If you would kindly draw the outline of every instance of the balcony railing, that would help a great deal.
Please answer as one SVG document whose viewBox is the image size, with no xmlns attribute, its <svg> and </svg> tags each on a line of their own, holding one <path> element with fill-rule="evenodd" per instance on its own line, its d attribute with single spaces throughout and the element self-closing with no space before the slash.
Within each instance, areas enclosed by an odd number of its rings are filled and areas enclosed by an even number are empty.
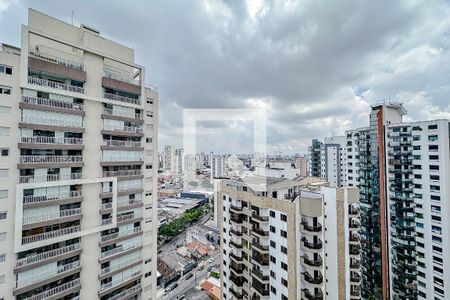
<svg viewBox="0 0 450 300">
<path fill-rule="evenodd" d="M 23 224 L 26 225 L 42 222 L 58 219 L 66 217 L 81 215 L 81 208 L 76 208 L 72 209 L 68 209 L 62 210 L 55 212 L 50 212 L 45 214 L 39 215 L 35 215 L 23 217 Z"/>
<path fill-rule="evenodd" d="M 104 92 L 104 98 L 111 100 L 119 101 L 120 102 L 129 103 L 133 104 L 140 105 L 140 99 L 133 98 L 110 93 Z"/>
<path fill-rule="evenodd" d="M 321 267 L 323 263 L 322 258 L 318 257 L 320 258 L 316 260 L 310 260 L 307 255 L 303 255 L 303 262 L 307 265 L 313 267 Z"/>
<path fill-rule="evenodd" d="M 128 141 L 110 140 L 104 140 L 103 143 L 103 145 L 109 146 L 124 147 L 141 147 L 141 142 L 135 141 Z"/>
<path fill-rule="evenodd" d="M 76 261 L 71 263 L 59 266 L 56 269 L 50 270 L 45 271 L 40 274 L 32 274 L 34 275 L 17 281 L 17 288 L 19 288 L 32 284 L 43 281 L 63 273 L 65 273 L 75 269 L 81 267 L 81 265 L 80 261 Z"/>
<path fill-rule="evenodd" d="M 138 241 L 129 245 L 125 248 L 121 245 L 113 249 L 101 253 L 101 259 L 103 259 L 120 253 L 123 252 L 136 248 L 137 248 L 142 245 L 142 241 Z"/>
<path fill-rule="evenodd" d="M 43 117 L 35 116 L 27 116 L 23 115 L 21 119 L 22 123 L 33 124 L 46 125 L 50 126 L 71 127 L 82 128 L 83 126 L 82 122 L 70 120 L 71 119 L 60 119 Z"/>
<path fill-rule="evenodd" d="M 41 86 L 46 87 L 62 90 L 69 91 L 69 92 L 84 93 L 84 88 L 77 86 L 66 84 L 61 83 L 43 79 L 36 77 L 32 76 L 28 76 L 28 83 Z"/>
<path fill-rule="evenodd" d="M 20 157 L 20 163 L 31 163 L 29 164 L 38 163 L 73 163 L 82 162 L 82 156 L 54 156 L 34 155 L 26 155 Z"/>
<path fill-rule="evenodd" d="M 120 293 L 113 296 L 108 299 L 110 300 L 121 300 L 128 299 L 129 295 L 135 293 L 141 289 L 141 285 L 140 283 L 136 285 L 135 285 L 130 288 L 125 290 Z"/>
<path fill-rule="evenodd" d="M 58 108 L 82 111 L 84 110 L 84 106 L 80 104 L 76 104 L 71 102 L 58 100 L 42 98 L 28 96 L 22 95 L 22 102 L 32 104 L 43 106 L 55 107 Z"/>
<path fill-rule="evenodd" d="M 36 51 L 31 50 L 30 52 L 29 50 L 29 56 L 42 60 L 56 64 L 65 66 L 66 67 L 82 71 L 84 71 L 84 66 L 82 63 L 72 60 L 45 53 L 43 53 Z"/>
<path fill-rule="evenodd" d="M 75 251 L 81 248 L 81 244 L 77 243 L 78 244 L 74 244 L 60 248 L 51 250 L 19 259 L 16 262 L 16 268 L 34 264 L 51 258 Z"/>
<path fill-rule="evenodd" d="M 20 142 L 22 143 L 39 144 L 51 144 L 72 145 L 82 145 L 83 143 L 83 139 L 81 138 L 71 138 L 55 137 L 39 136 L 35 136 L 31 137 L 21 136 L 20 138 Z"/>
<path fill-rule="evenodd" d="M 65 291 L 75 287 L 80 286 L 81 282 L 79 278 L 73 280 L 63 284 L 59 285 L 56 287 L 31 296 L 23 299 L 26 300 L 42 300 L 56 296 L 61 293 L 65 292 Z"/>
<path fill-rule="evenodd" d="M 323 276 L 320 274 L 317 276 L 311 276 L 308 272 L 304 272 L 303 274 L 304 278 L 305 281 L 312 284 L 322 284 L 323 280 Z"/>
<path fill-rule="evenodd" d="M 309 242 L 307 239 L 303 238 L 302 239 L 303 244 L 306 248 L 313 249 L 317 250 L 322 248 L 322 241 L 318 240 L 315 242 Z"/>
<path fill-rule="evenodd" d="M 108 78 L 116 80 L 125 82 L 136 85 L 140 86 L 140 80 L 138 79 L 130 78 L 120 74 L 118 71 L 112 70 L 108 68 L 104 68 L 104 76 Z"/>
<path fill-rule="evenodd" d="M 267 222 L 269 219 L 269 217 L 267 216 L 262 216 L 253 212 L 252 214 L 252 218 L 255 219 L 256 219 L 263 222 Z"/>
<path fill-rule="evenodd" d="M 143 131 L 143 129 L 139 127 L 129 126 L 124 126 L 120 128 L 114 127 L 105 126 L 104 129 L 104 130 L 115 131 L 120 131 L 134 133 L 142 133 Z"/>
<path fill-rule="evenodd" d="M 308 300 L 322 300 L 324 299 L 323 294 L 324 293 L 320 290 L 317 291 L 317 293 L 313 294 L 307 289 L 304 289 L 304 297 Z"/>
<path fill-rule="evenodd" d="M 75 233 L 81 231 L 81 226 L 77 225 L 77 226 L 70 227 L 51 231 L 43 233 L 33 235 L 24 237 L 22 239 L 22 244 L 27 244 L 41 241 L 66 235 Z"/>
<path fill-rule="evenodd" d="M 133 176 L 137 176 L 142 175 L 142 170 L 138 169 L 139 170 L 127 170 L 109 171 L 104 171 L 103 173 L 103 177 L 116 177 Z"/>
<path fill-rule="evenodd" d="M 130 235 L 141 232 L 142 230 L 143 229 L 139 226 L 131 230 L 123 231 L 121 231 L 114 233 L 102 236 L 101 238 L 101 242 L 104 242 L 116 239 L 121 237 Z"/>
<path fill-rule="evenodd" d="M 306 222 L 303 222 L 302 220 L 301 224 L 303 225 L 303 229 L 310 232 L 318 232 L 322 231 L 322 225 L 318 223 L 317 225 L 310 225 Z"/>
<path fill-rule="evenodd" d="M 19 183 L 33 183 L 50 182 L 57 181 L 82 179 L 82 173 L 73 173 L 69 174 L 54 174 L 40 175 L 36 175 L 20 176 L 19 179 Z"/>
<path fill-rule="evenodd" d="M 23 203 L 26 204 L 39 203 L 43 202 L 59 200 L 71 198 L 80 197 L 82 196 L 82 191 L 71 191 L 67 192 L 63 192 L 41 196 L 24 196 L 23 199 Z"/>
<path fill-rule="evenodd" d="M 140 275 L 141 271 L 142 270 L 135 270 L 137 271 L 127 274 L 122 274 L 121 278 L 117 277 L 116 277 L 111 281 L 100 286 L 100 291 L 104 291 L 114 287 L 120 284 L 125 281 L 137 276 Z"/>
<path fill-rule="evenodd" d="M 110 267 L 102 268 L 100 274 L 103 275 L 118 270 L 136 262 L 142 260 L 141 256 L 137 256 L 128 259 L 120 263 Z"/>
<path fill-rule="evenodd" d="M 143 119 L 143 115 L 139 113 L 135 113 L 129 114 L 118 111 L 111 108 L 104 107 L 103 110 L 103 112 L 104 114 L 116 116 L 129 118 L 134 119 L 142 120 Z"/>
</svg>

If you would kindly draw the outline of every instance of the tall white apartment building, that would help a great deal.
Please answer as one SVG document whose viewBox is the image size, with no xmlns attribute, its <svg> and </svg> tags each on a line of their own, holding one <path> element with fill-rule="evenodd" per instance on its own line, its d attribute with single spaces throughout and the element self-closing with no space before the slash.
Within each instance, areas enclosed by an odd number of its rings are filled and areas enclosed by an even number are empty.
<svg viewBox="0 0 450 300">
<path fill-rule="evenodd" d="M 184 153 L 183 148 L 178 148 L 180 149 L 176 149 L 174 155 L 175 153 L 174 166 L 175 170 L 175 174 L 181 175 L 183 173 L 185 165 L 184 162 Z"/>
<path fill-rule="evenodd" d="M 339 187 L 346 186 L 346 153 L 345 149 L 346 145 L 346 136 L 333 136 L 331 137 L 326 137 L 321 145 L 320 152 L 320 177 L 324 179 L 330 183 L 330 187 Z"/>
<path fill-rule="evenodd" d="M 311 177 L 321 177 L 321 151 L 322 143 L 316 139 L 313 139 L 312 142 L 311 146 L 308 147 L 308 176 Z"/>
<path fill-rule="evenodd" d="M 449 142 L 450 130 L 449 120 L 434 120 L 409 123 L 390 124 L 386 135 L 387 147 L 386 163 L 387 167 L 387 176 L 390 230 L 389 240 L 390 276 L 390 293 L 393 299 L 427 299 L 439 300 L 450 299 L 450 284 L 448 280 L 450 276 L 450 221 L 448 217 L 450 213 L 450 146 Z"/>
<path fill-rule="evenodd" d="M 0 251 L 0 299 L 156 299 L 156 210 L 156 172 L 157 156 L 157 116 L 158 92 L 146 87 L 144 68 L 134 63 L 134 50 L 102 37 L 98 31 L 87 26 L 76 27 L 33 10 L 29 10 L 28 25 L 21 28 L 21 49 L 3 45 L 0 54 Z"/>
<path fill-rule="evenodd" d="M 289 179 L 293 179 L 300 176 L 300 169 L 296 168 L 294 161 L 290 160 L 273 159 L 269 159 L 265 165 L 260 165 L 255 167 L 255 175 L 261 176 L 274 177 L 280 177 Z"/>
<path fill-rule="evenodd" d="M 227 175 L 227 165 L 226 158 L 221 155 L 217 155 L 212 158 L 211 171 L 211 175 L 210 173 L 211 179 L 211 183 L 213 183 L 214 178 L 218 178 L 223 177 Z"/>
<path fill-rule="evenodd" d="M 338 188 L 320 187 L 324 182 L 316 182 L 309 178 L 298 181 L 281 178 L 253 176 L 235 180 L 222 180 L 218 197 L 219 217 L 222 245 L 221 285 L 224 299 L 360 299 L 360 259 L 358 190 L 354 188 Z"/>
<path fill-rule="evenodd" d="M 174 174 L 176 169 L 175 154 L 175 147 L 172 145 L 165 145 L 164 150 L 164 157 L 163 166 L 165 171 L 169 171 L 170 173 Z"/>
</svg>

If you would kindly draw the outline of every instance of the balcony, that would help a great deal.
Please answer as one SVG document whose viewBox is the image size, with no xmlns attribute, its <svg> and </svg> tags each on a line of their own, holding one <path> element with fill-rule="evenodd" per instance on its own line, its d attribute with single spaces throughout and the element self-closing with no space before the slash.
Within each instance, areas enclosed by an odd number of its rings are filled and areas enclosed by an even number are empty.
<svg viewBox="0 0 450 300">
<path fill-rule="evenodd" d="M 259 241 L 254 240 L 252 243 L 253 248 L 256 249 L 261 252 L 268 252 L 269 250 L 269 246 L 267 245 L 263 245 L 258 242 Z"/>
<path fill-rule="evenodd" d="M 318 290 L 318 292 L 314 294 L 313 294 L 307 289 L 303 289 L 303 298 L 307 299 L 308 300 L 322 300 L 324 299 L 322 290 Z"/>
<path fill-rule="evenodd" d="M 126 268 L 130 268 L 136 264 L 138 261 L 139 263 L 143 260 L 142 259 L 140 255 L 139 256 L 133 257 L 126 260 L 116 265 L 110 267 L 102 268 L 100 272 L 100 277 L 108 277 L 108 274 L 111 276 L 113 275 L 108 273 L 110 273 Z"/>
<path fill-rule="evenodd" d="M 323 276 L 320 274 L 316 276 L 311 276 L 308 272 L 304 272 L 303 275 L 303 279 L 307 282 L 311 284 L 318 285 L 322 284 L 323 282 Z"/>
<path fill-rule="evenodd" d="M 258 292 L 261 296 L 269 296 L 269 284 L 264 284 L 260 282 L 255 278 L 253 278 L 252 281 L 252 288 Z"/>
<path fill-rule="evenodd" d="M 37 175 L 19 176 L 19 183 L 34 183 L 51 182 L 58 181 L 73 180 L 77 180 L 82 179 L 82 173 L 72 173 L 70 174 L 55 174 L 41 175 Z"/>
<path fill-rule="evenodd" d="M 143 119 L 143 114 L 139 113 L 135 113 L 131 114 L 123 113 L 119 111 L 116 111 L 111 108 L 104 107 L 103 110 L 103 114 L 116 117 L 121 118 L 131 119 L 135 121 L 138 120 L 142 121 Z"/>
<path fill-rule="evenodd" d="M 42 126 L 26 126 L 29 127 L 34 127 L 31 129 L 35 129 L 35 127 L 51 126 L 55 127 L 59 127 L 70 128 L 70 131 L 75 131 L 80 132 L 84 131 L 83 124 L 81 120 L 72 120 L 65 118 L 58 119 L 55 112 L 55 117 L 41 117 L 34 115 L 33 116 L 23 115 L 21 119 L 21 123 L 39 125 L 44 125 Z M 25 126 L 21 124 L 21 127 L 25 127 Z"/>
<path fill-rule="evenodd" d="M 124 238 L 128 238 L 134 235 L 136 235 L 142 233 L 142 227 L 138 226 L 140 227 L 135 227 L 134 229 L 125 231 L 121 231 L 105 235 L 101 236 L 101 243 L 103 243 L 116 240 L 117 239 Z"/>
<path fill-rule="evenodd" d="M 142 176 L 142 170 L 138 169 L 134 169 L 130 170 L 126 170 L 110 171 L 104 171 L 103 173 L 103 177 L 131 177 Z"/>
<path fill-rule="evenodd" d="M 236 206 L 231 204 L 230 207 L 230 211 L 235 211 L 233 212 L 238 213 L 242 212 L 242 207 Z"/>
<path fill-rule="evenodd" d="M 244 283 L 244 281 L 242 277 L 240 276 L 236 276 L 232 273 L 231 272 L 229 279 L 230 277 L 230 279 L 233 283 L 234 284 L 239 287 L 242 287 Z"/>
<path fill-rule="evenodd" d="M 358 208 L 350 207 L 348 213 L 349 215 L 354 216 L 358 216 L 360 211 L 360 209 Z"/>
<path fill-rule="evenodd" d="M 269 281 L 269 275 L 264 275 L 261 270 L 259 270 L 254 267 L 253 266 L 252 273 L 252 274 L 259 278 L 262 281 Z"/>
<path fill-rule="evenodd" d="M 45 271 L 39 274 L 34 274 L 34 275 L 27 278 L 25 278 L 16 281 L 16 289 L 19 289 L 39 282 L 46 281 L 53 278 L 59 276 L 63 276 L 67 273 L 69 273 L 74 270 L 81 268 L 81 263 L 79 260 L 72 263 L 67 264 L 58 266 L 56 269 L 50 270 Z"/>
<path fill-rule="evenodd" d="M 230 243 L 230 245 L 239 250 L 242 249 L 243 246 L 242 243 L 237 243 L 232 240 L 228 243 Z"/>
<path fill-rule="evenodd" d="M 350 277 L 350 281 L 353 283 L 359 283 L 361 279 L 361 277 L 359 275 L 352 272 Z"/>
<path fill-rule="evenodd" d="M 252 215 L 252 219 L 259 220 L 257 221 L 263 222 L 267 222 L 269 221 L 269 217 L 267 216 L 262 216 L 253 212 Z"/>
<path fill-rule="evenodd" d="M 138 105 L 142 104 L 139 98 L 133 98 L 119 95 L 111 93 L 104 92 L 104 98 L 111 100 L 119 101 L 120 102 Z"/>
<path fill-rule="evenodd" d="M 75 156 L 66 155 L 64 156 L 55 156 L 33 155 L 25 155 L 20 157 L 20 163 L 23 164 L 48 164 L 69 163 L 81 163 L 83 158 L 81 155 Z"/>
<path fill-rule="evenodd" d="M 99 291 L 102 295 L 106 294 L 108 290 L 111 290 L 116 287 L 129 280 L 131 280 L 135 278 L 138 279 L 141 275 L 141 270 L 135 270 L 134 272 L 125 274 L 122 274 L 121 278 L 117 277 L 113 280 L 100 286 Z"/>
<path fill-rule="evenodd" d="M 242 236 L 242 232 L 232 228 L 230 229 L 230 233 L 234 235 L 239 237 Z"/>
<path fill-rule="evenodd" d="M 243 294 L 240 293 L 232 288 L 230 288 L 230 291 L 233 296 L 233 299 L 244 299 Z"/>
<path fill-rule="evenodd" d="M 39 214 L 23 217 L 23 225 L 27 225 L 39 223 L 46 222 L 54 220 L 59 220 L 59 223 L 64 222 L 68 222 L 64 219 L 70 217 L 78 216 L 82 215 L 81 208 L 75 208 L 73 209 L 68 209 L 62 210 L 55 212 L 51 212 L 44 214 L 39 215 Z"/>
<path fill-rule="evenodd" d="M 113 257 L 117 255 L 120 255 L 126 252 L 131 251 L 137 249 L 142 246 L 142 241 L 138 241 L 140 242 L 136 242 L 129 245 L 125 248 L 121 245 L 115 248 L 101 253 L 101 260 Z"/>
<path fill-rule="evenodd" d="M 304 247 L 314 250 L 318 250 L 322 249 L 322 245 L 323 245 L 321 240 L 313 241 L 314 242 L 309 242 L 306 238 L 302 238 L 301 240 L 303 243 Z"/>
<path fill-rule="evenodd" d="M 83 64 L 74 60 L 72 60 L 45 53 L 44 53 L 37 51 L 30 50 L 29 52 L 29 56 L 32 57 L 45 61 L 55 64 L 74 69 L 80 71 L 84 71 L 85 69 Z"/>
<path fill-rule="evenodd" d="M 34 97 L 22 95 L 22 103 L 29 104 L 33 109 L 33 106 L 40 106 L 49 108 L 52 111 L 60 111 L 62 112 L 73 111 L 80 114 L 84 111 L 84 107 L 82 104 L 78 104 L 71 102 L 52 99 Z M 25 105 L 24 108 L 28 108 Z"/>
<path fill-rule="evenodd" d="M 320 257 L 316 260 L 310 260 L 307 255 L 303 255 L 302 257 L 303 261 L 304 264 L 311 267 L 321 267 L 323 265 L 323 261 L 321 257 Z"/>
<path fill-rule="evenodd" d="M 83 143 L 83 139 L 81 138 L 65 138 L 41 136 L 35 136 L 31 137 L 21 136 L 20 139 L 20 143 L 29 144 L 42 144 L 51 145 L 55 144 L 60 145 L 82 145 Z"/>
<path fill-rule="evenodd" d="M 350 291 L 350 295 L 354 297 L 360 297 L 361 295 L 360 291 L 355 289 L 354 289 Z"/>
<path fill-rule="evenodd" d="M 63 296 L 62 295 L 62 294 L 66 294 L 66 292 L 73 289 L 77 289 L 81 288 L 81 282 L 79 278 L 73 280 L 57 286 L 57 287 L 50 289 L 45 291 L 23 299 L 24 300 L 35 300 L 54 299 L 58 299 Z"/>
<path fill-rule="evenodd" d="M 269 264 L 269 255 L 265 254 L 265 255 L 260 254 L 254 251 L 253 250 L 252 259 L 255 261 L 260 265 L 263 266 L 268 266 Z"/>
<path fill-rule="evenodd" d="M 25 257 L 17 260 L 16 263 L 15 269 L 19 269 L 25 267 L 31 266 L 37 264 L 50 260 L 53 258 L 81 250 L 81 244 L 77 243 L 56 249 Z"/>
<path fill-rule="evenodd" d="M 230 257 L 236 261 L 240 262 L 244 259 L 242 258 L 244 257 L 240 256 L 235 255 L 232 251 L 230 254 Z"/>
<path fill-rule="evenodd" d="M 141 291 L 141 283 L 134 285 L 131 287 L 109 298 L 109 300 L 122 300 L 129 299 L 134 295 L 135 295 Z"/>
<path fill-rule="evenodd" d="M 28 84 L 38 85 L 39 86 L 61 90 L 78 93 L 84 94 L 84 88 L 77 86 L 66 84 L 61 83 L 43 79 L 36 77 L 32 76 L 28 76 Z"/>
<path fill-rule="evenodd" d="M 139 141 L 130 141 L 112 140 L 104 140 L 103 143 L 104 146 L 123 147 L 128 147 L 137 148 L 141 147 L 141 142 Z"/>
<path fill-rule="evenodd" d="M 69 227 L 46 232 L 29 236 L 27 236 L 22 238 L 22 244 L 26 244 L 43 241 L 46 240 L 59 237 L 70 234 L 76 233 L 81 231 L 81 226 L 77 225 L 78 226 Z"/>
<path fill-rule="evenodd" d="M 231 262 L 230 265 L 230 269 L 234 271 L 235 272 L 237 273 L 235 274 L 241 274 L 244 270 L 244 265 L 240 263 Z"/>
<path fill-rule="evenodd" d="M 105 131 L 120 132 L 133 133 L 137 134 L 141 134 L 143 133 L 143 129 L 139 127 L 131 126 L 124 126 L 120 128 L 115 127 L 111 127 L 105 126 L 104 129 Z"/>
<path fill-rule="evenodd" d="M 25 196 L 23 197 L 23 201 L 24 205 L 29 204 L 38 204 L 46 202 L 51 202 L 48 204 L 54 204 L 53 201 L 58 201 L 68 199 L 77 198 L 82 197 L 82 191 L 71 191 L 69 192 L 64 192 L 53 194 L 46 195 L 42 196 Z"/>
<path fill-rule="evenodd" d="M 260 228 L 253 227 L 252 230 L 252 234 L 256 235 L 263 238 L 269 236 L 269 232 L 264 230 Z"/>
<path fill-rule="evenodd" d="M 316 234 L 321 232 L 322 230 L 322 225 L 318 223 L 319 224 L 313 225 L 309 225 L 307 222 L 303 221 L 301 223 L 302 227 L 301 227 L 304 231 L 308 233 L 308 232 Z"/>
</svg>

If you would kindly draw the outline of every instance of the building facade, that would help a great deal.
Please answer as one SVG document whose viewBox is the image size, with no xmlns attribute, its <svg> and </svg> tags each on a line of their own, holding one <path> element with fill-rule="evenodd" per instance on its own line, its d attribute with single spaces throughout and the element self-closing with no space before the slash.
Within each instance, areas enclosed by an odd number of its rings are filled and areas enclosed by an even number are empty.
<svg viewBox="0 0 450 300">
<path fill-rule="evenodd" d="M 0 297 L 15 299 L 156 299 L 156 221 L 156 193 L 152 191 L 156 184 L 157 122 L 158 93 L 152 88 L 145 87 L 145 69 L 134 63 L 134 50 L 103 38 L 97 30 L 83 25 L 76 27 L 33 10 L 29 10 L 28 25 L 22 27 L 21 49 L 3 46 L 0 56 L 0 63 L 13 72 L 0 74 L 0 88 L 7 87 L 11 92 L 0 94 L 1 102 L 0 134 L 2 138 L 2 155 L 0 159 L 0 171 L 4 176 L 0 193 L 3 197 L 0 250 L 5 254 L 0 276 L 5 280 L 0 286 Z"/>
<path fill-rule="evenodd" d="M 449 263 L 449 222 L 446 216 L 450 216 L 448 178 L 450 170 L 450 147 L 449 143 L 450 127 L 448 120 L 433 120 L 418 122 L 393 124 L 388 127 L 386 138 L 387 142 L 387 175 L 390 233 L 389 237 L 390 257 L 390 292 L 393 299 L 435 299 L 442 300 L 450 297 L 450 288 L 446 278 L 450 278 Z"/>
<path fill-rule="evenodd" d="M 176 169 L 175 152 L 175 147 L 172 145 L 165 145 L 164 150 L 163 170 L 170 172 L 172 174 L 174 174 Z"/>
<path fill-rule="evenodd" d="M 305 181 L 294 181 L 286 179 L 255 176 L 239 180 L 223 180 L 219 197 L 219 217 L 221 232 L 222 270 L 222 299 L 323 299 L 339 296 L 339 299 L 360 299 L 360 285 L 359 216 L 358 191 L 354 188 L 337 189 L 325 187 L 312 189 L 305 187 Z"/>
<path fill-rule="evenodd" d="M 320 153 L 321 153 L 322 142 L 318 141 L 317 139 L 313 139 L 312 142 L 311 146 L 308 147 L 308 176 L 311 177 L 321 177 L 321 157 Z"/>
</svg>

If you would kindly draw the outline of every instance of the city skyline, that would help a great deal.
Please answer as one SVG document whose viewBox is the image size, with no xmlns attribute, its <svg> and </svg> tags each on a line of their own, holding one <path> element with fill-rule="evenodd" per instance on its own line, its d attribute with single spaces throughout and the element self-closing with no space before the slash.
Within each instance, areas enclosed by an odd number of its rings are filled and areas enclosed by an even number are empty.
<svg viewBox="0 0 450 300">
<path fill-rule="evenodd" d="M 268 154 L 278 150 L 284 153 L 306 153 L 309 140 L 316 137 L 321 138 L 366 124 L 369 106 L 388 99 L 402 102 L 409 113 L 407 121 L 448 118 L 450 110 L 445 96 L 449 88 L 446 78 L 450 67 L 446 62 L 449 57 L 449 8 L 445 1 L 411 2 L 382 2 L 362 4 L 352 1 L 344 5 L 326 5 L 276 1 L 271 4 L 260 1 L 239 2 L 231 4 L 220 1 L 200 2 L 135 2 L 131 4 L 98 2 L 75 6 L 63 1 L 57 3 L 48 1 L 32 2 L 1 0 L 0 5 L 0 33 L 4 42 L 19 45 L 18 35 L 19 25 L 25 23 L 26 7 L 30 6 L 71 23 L 74 10 L 74 25 L 89 24 L 102 32 L 106 36 L 137 49 L 136 61 L 153 68 L 148 77 L 159 89 L 162 97 L 160 138 L 162 144 L 182 145 L 182 108 L 266 108 L 270 110 L 268 126 Z M 128 22 L 115 22 L 119 18 Z M 143 38 L 135 38 L 143 32 Z M 245 129 L 240 135 L 246 136 Z"/>
</svg>

